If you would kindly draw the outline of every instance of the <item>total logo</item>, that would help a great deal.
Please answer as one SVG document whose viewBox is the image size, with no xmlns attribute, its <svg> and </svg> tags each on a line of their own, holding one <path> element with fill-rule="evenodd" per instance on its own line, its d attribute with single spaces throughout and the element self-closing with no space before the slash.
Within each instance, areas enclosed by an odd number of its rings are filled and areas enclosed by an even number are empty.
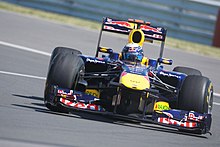
<svg viewBox="0 0 220 147">
<path fill-rule="evenodd" d="M 140 82 L 141 81 L 133 80 L 130 79 L 130 82 L 133 83 L 139 84 Z"/>
<path fill-rule="evenodd" d="M 95 63 L 105 64 L 105 62 L 103 61 L 98 60 L 94 59 L 87 58 L 86 61 L 86 62 Z"/>
</svg>

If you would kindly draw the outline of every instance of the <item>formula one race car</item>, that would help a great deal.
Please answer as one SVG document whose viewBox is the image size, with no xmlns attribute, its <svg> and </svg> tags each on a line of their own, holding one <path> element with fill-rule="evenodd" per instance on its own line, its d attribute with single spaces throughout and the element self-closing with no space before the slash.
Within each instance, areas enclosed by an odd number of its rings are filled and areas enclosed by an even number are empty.
<svg viewBox="0 0 220 147">
<path fill-rule="evenodd" d="M 125 21 L 105 17 L 103 21 L 99 37 L 97 49 L 95 57 L 88 56 L 84 55 L 78 50 L 62 47 L 55 48 L 51 56 L 45 88 L 44 101 L 47 108 L 53 111 L 62 112 L 68 112 L 74 110 L 81 110 L 87 112 L 95 112 L 141 122 L 153 123 L 176 128 L 181 131 L 185 131 L 198 134 L 204 134 L 210 131 L 212 119 L 211 113 L 213 102 L 213 87 L 211 81 L 206 77 L 202 76 L 200 71 L 192 68 L 179 66 L 170 71 L 164 70 L 162 64 L 171 65 L 173 60 L 163 58 L 164 45 L 167 31 L 165 28 L 151 25 L 150 22 L 146 22 L 141 20 L 129 19 Z M 110 48 L 100 46 L 102 35 L 104 31 L 128 35 L 128 43 L 121 53 L 116 53 Z M 150 59 L 143 56 L 142 45 L 146 42 L 152 42 L 156 40 L 161 43 L 159 59 Z"/>
</svg>

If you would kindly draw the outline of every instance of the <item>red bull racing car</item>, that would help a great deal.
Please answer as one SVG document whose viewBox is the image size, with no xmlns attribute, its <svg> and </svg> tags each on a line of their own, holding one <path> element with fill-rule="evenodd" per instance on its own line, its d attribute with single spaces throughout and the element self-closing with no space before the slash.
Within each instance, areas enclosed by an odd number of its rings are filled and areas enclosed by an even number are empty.
<svg viewBox="0 0 220 147">
<path fill-rule="evenodd" d="M 52 111 L 63 112 L 78 110 L 101 113 L 142 122 L 153 123 L 176 128 L 181 131 L 185 131 L 200 134 L 204 134 L 210 131 L 212 119 L 211 114 L 213 102 L 213 89 L 212 82 L 206 77 L 202 76 L 200 71 L 192 68 L 179 66 L 170 71 L 165 70 L 162 64 L 171 65 L 173 60 L 163 58 L 164 45 L 167 31 L 165 28 L 151 25 L 152 23 L 134 19 L 122 20 L 118 20 L 106 17 L 103 21 L 98 41 L 97 51 L 95 56 L 87 56 L 82 54 L 79 50 L 62 47 L 55 48 L 51 56 L 45 88 L 44 98 L 45 106 Z M 100 46 L 103 32 L 106 31 L 128 35 L 128 43 L 121 53 L 114 52 L 111 48 Z M 142 47 L 145 42 L 152 42 L 156 40 L 161 43 L 160 52 L 158 59 L 153 59 L 144 57 Z"/>
</svg>

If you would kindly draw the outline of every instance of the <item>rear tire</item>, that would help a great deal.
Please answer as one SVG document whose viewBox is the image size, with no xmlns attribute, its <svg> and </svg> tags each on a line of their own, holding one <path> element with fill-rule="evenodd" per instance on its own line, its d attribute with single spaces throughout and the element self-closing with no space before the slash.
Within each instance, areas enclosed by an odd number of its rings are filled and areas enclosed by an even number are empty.
<svg viewBox="0 0 220 147">
<path fill-rule="evenodd" d="M 185 67 L 178 66 L 174 68 L 173 71 L 184 73 L 187 75 L 198 75 L 202 76 L 202 73 L 198 70 L 193 68 Z"/>
<path fill-rule="evenodd" d="M 50 97 L 54 94 L 50 90 L 52 85 L 55 85 L 59 87 L 68 89 L 72 89 L 75 84 L 77 84 L 77 77 L 80 71 L 80 70 L 84 69 L 84 63 L 82 59 L 77 55 L 79 54 L 75 54 L 75 49 L 73 52 L 69 49 L 63 48 L 56 48 L 55 51 L 56 51 L 54 56 L 51 56 L 51 59 L 46 83 L 45 90 L 44 98 L 45 106 L 52 111 L 61 112 L 68 112 L 68 109 L 67 109 L 55 102 L 51 101 Z"/>
</svg>

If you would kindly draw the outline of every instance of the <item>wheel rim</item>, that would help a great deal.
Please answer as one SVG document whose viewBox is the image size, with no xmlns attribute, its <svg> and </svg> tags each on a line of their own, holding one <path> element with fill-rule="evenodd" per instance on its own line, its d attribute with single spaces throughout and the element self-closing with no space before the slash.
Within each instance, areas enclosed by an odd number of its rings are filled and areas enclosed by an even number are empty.
<svg viewBox="0 0 220 147">
<path fill-rule="evenodd" d="M 208 90 L 207 102 L 208 104 L 208 114 L 211 114 L 212 113 L 213 101 L 213 88 L 211 83 Z"/>
</svg>

